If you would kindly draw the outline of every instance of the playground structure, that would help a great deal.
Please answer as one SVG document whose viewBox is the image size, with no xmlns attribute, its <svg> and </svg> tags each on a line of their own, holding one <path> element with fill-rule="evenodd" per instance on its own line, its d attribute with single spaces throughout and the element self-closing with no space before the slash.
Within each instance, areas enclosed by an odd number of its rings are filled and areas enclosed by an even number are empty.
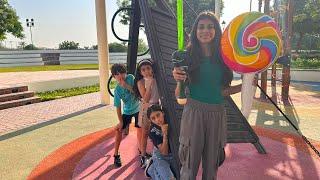
<svg viewBox="0 0 320 180">
<path fill-rule="evenodd" d="M 179 145 L 178 142 L 179 137 L 180 121 L 183 107 L 177 104 L 173 95 L 176 83 L 171 75 L 173 67 L 171 60 L 171 55 L 177 47 L 177 37 L 176 18 L 174 12 L 164 0 L 157 1 L 152 4 L 145 0 L 140 1 L 132 0 L 131 8 L 125 8 L 118 10 L 130 10 L 131 14 L 129 35 L 128 54 L 127 60 L 128 72 L 134 74 L 136 65 L 139 30 L 140 27 L 145 27 L 145 31 L 147 36 L 151 56 L 155 63 L 155 73 L 162 104 L 168 110 L 170 130 L 170 137 L 169 141 L 175 158 L 174 171 L 178 172 L 179 167 L 177 154 Z M 272 15 L 281 26 L 284 50 L 277 63 L 283 66 L 282 71 L 282 84 L 281 99 L 284 104 L 289 104 L 290 68 L 291 49 L 290 42 L 292 34 L 292 0 L 285 1 L 275 1 L 275 10 Z M 251 143 L 255 146 L 259 153 L 266 153 L 265 149 L 259 141 L 259 139 L 239 109 L 230 97 L 226 97 L 225 105 L 227 112 L 227 143 Z M 258 85 L 261 91 L 260 99 L 264 100 L 269 100 L 275 106 L 294 128 L 319 156 L 319 153 L 299 130 L 272 100 L 267 94 L 267 70 L 261 74 L 261 86 Z M 271 82 L 272 90 L 275 91 L 276 83 L 276 64 L 273 64 L 271 74 Z M 264 13 L 270 15 L 270 0 L 264 1 Z M 216 1 L 215 11 L 219 13 L 220 1 Z M 279 14 L 277 7 L 279 4 L 283 11 Z M 261 13 L 262 1 L 259 1 L 259 10 Z M 143 25 L 141 25 L 141 19 L 143 19 Z M 191 8 L 189 4 L 188 8 Z"/>
<path fill-rule="evenodd" d="M 169 118 L 169 130 L 170 136 L 169 141 L 175 160 L 175 164 L 172 165 L 177 175 L 179 171 L 178 156 L 180 124 L 183 107 L 178 105 L 174 96 L 174 91 L 176 83 L 172 76 L 173 65 L 170 57 L 177 47 L 177 37 L 176 18 L 173 12 L 165 1 L 161 0 L 152 5 L 145 0 L 139 1 L 133 0 L 131 7 L 131 14 L 129 35 L 129 39 L 127 64 L 128 72 L 134 74 L 136 66 L 138 40 L 140 24 L 142 18 L 145 29 L 150 50 L 151 56 L 155 63 L 155 75 L 162 105 L 167 109 Z M 259 139 L 241 112 L 231 98 L 227 96 L 225 105 L 227 113 L 227 143 L 251 143 L 255 146 L 259 153 L 265 154 L 266 152 Z M 123 8 L 122 10 L 128 10 L 128 8 Z"/>
</svg>

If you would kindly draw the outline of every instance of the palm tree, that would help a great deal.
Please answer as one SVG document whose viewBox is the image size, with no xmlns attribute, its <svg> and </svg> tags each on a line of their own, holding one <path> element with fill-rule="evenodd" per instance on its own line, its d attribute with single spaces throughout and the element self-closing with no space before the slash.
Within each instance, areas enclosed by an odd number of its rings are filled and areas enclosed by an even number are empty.
<svg viewBox="0 0 320 180">
<path fill-rule="evenodd" d="M 261 12 L 262 4 L 262 0 L 259 0 L 258 7 L 259 8 L 258 11 Z"/>
<path fill-rule="evenodd" d="M 271 78 L 271 82 L 272 90 L 275 90 L 276 88 L 276 63 L 274 63 L 272 67 Z M 279 0 L 274 0 L 273 8 L 274 12 L 274 17 L 273 17 L 278 25 L 279 23 L 278 12 Z M 275 94 L 275 92 L 273 92 L 272 95 L 273 97 Z"/>
<path fill-rule="evenodd" d="M 265 91 L 263 92 L 268 92 L 266 91 L 267 89 L 267 70 L 261 73 L 261 88 Z M 264 0 L 264 12 L 265 14 L 269 14 L 270 12 L 270 0 Z M 260 96 L 261 99 L 266 99 L 265 93 L 264 95 L 261 91 Z M 263 0 L 259 0 L 259 11 L 261 11 L 262 1 Z"/>
<path fill-rule="evenodd" d="M 285 38 L 285 51 L 284 49 L 285 55 L 291 56 L 291 41 L 292 35 L 293 17 L 293 0 L 288 0 L 287 2 L 287 6 L 286 10 L 288 14 L 285 25 L 285 27 L 287 31 L 287 35 Z M 289 92 L 290 78 L 290 66 L 284 66 L 282 70 L 282 89 L 281 93 L 282 97 L 282 101 L 285 103 L 288 103 Z"/>
</svg>

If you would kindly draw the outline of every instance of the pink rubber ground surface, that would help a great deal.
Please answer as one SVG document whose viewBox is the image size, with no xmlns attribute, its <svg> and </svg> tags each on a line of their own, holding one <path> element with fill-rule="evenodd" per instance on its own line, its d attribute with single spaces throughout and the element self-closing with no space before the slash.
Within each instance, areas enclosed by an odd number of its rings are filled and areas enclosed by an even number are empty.
<svg viewBox="0 0 320 180">
<path fill-rule="evenodd" d="M 227 158 L 225 162 L 220 168 L 218 174 L 218 179 L 221 180 L 276 180 L 320 180 L 320 160 L 306 153 L 286 144 L 260 136 L 260 140 L 267 151 L 267 155 L 259 154 L 252 144 L 229 144 L 226 149 Z M 113 163 L 113 148 L 114 142 L 112 137 L 108 139 L 92 148 L 79 162 L 74 170 L 73 175 L 73 179 L 146 179 L 139 165 L 136 142 L 135 133 L 131 131 L 129 135 L 122 141 L 120 149 L 122 161 L 122 168 L 114 168 Z M 201 178 L 200 174 L 197 179 Z"/>
</svg>

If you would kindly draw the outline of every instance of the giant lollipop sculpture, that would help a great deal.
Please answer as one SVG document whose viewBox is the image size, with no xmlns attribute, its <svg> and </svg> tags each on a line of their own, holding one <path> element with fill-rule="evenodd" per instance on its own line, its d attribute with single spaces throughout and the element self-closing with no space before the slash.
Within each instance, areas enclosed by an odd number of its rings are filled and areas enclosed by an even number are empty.
<svg viewBox="0 0 320 180">
<path fill-rule="evenodd" d="M 281 53 L 282 45 L 280 33 L 276 23 L 270 16 L 257 12 L 249 12 L 247 13 L 243 13 L 232 20 L 223 33 L 221 41 L 221 54 L 226 65 L 231 69 L 238 73 L 243 74 L 243 80 L 241 93 L 242 107 L 241 109 L 244 116 L 248 119 L 251 109 L 254 92 L 253 81 L 255 73 L 258 73 L 264 71 L 272 65 Z"/>
</svg>

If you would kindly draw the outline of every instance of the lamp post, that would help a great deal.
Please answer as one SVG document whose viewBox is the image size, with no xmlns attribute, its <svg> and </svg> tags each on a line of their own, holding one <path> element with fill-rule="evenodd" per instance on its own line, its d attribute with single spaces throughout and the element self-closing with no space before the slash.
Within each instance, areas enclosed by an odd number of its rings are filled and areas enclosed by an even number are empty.
<svg viewBox="0 0 320 180">
<path fill-rule="evenodd" d="M 32 17 L 29 22 L 29 19 L 26 19 L 27 28 L 28 26 L 30 29 L 31 41 L 32 46 L 34 46 L 33 43 L 32 33 L 32 29 L 31 28 L 34 27 L 34 20 Z"/>
</svg>

